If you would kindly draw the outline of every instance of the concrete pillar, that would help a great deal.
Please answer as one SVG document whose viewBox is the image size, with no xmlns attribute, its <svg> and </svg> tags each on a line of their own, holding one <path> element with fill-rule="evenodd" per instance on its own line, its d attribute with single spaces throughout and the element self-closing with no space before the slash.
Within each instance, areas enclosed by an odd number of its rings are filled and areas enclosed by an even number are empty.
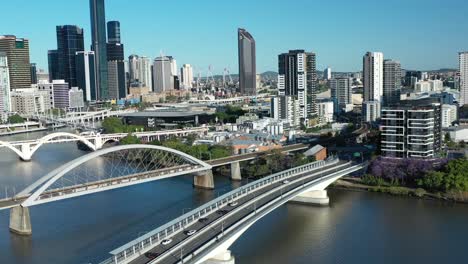
<svg viewBox="0 0 468 264">
<path fill-rule="evenodd" d="M 31 235 L 32 233 L 31 223 L 30 218 L 29 207 L 17 206 L 10 209 L 10 225 L 9 227 L 10 231 L 20 235 Z"/>
<path fill-rule="evenodd" d="M 290 202 L 294 203 L 305 204 L 323 206 L 327 206 L 329 203 L 329 198 L 326 190 L 313 190 L 301 194 L 290 200 Z"/>
<path fill-rule="evenodd" d="M 19 158 L 23 161 L 30 161 L 32 156 L 31 151 L 31 145 L 27 143 L 25 143 L 21 145 L 20 149 L 23 154 L 24 155 Z"/>
<path fill-rule="evenodd" d="M 235 258 L 228 249 L 226 251 L 219 254 L 215 257 L 204 262 L 203 264 L 235 264 Z"/>
<path fill-rule="evenodd" d="M 95 138 L 94 142 L 95 148 L 95 150 L 98 150 L 102 148 L 103 146 L 102 139 L 101 135 L 96 135 Z"/>
<path fill-rule="evenodd" d="M 240 163 L 241 162 L 234 162 L 230 164 L 231 168 L 231 178 L 232 180 L 236 180 L 238 181 L 242 180 L 241 174 Z"/>
<path fill-rule="evenodd" d="M 208 189 L 214 189 L 214 181 L 213 174 L 211 170 L 207 170 L 207 171 L 200 172 L 195 175 L 194 176 L 194 182 L 193 184 L 195 188 Z"/>
</svg>

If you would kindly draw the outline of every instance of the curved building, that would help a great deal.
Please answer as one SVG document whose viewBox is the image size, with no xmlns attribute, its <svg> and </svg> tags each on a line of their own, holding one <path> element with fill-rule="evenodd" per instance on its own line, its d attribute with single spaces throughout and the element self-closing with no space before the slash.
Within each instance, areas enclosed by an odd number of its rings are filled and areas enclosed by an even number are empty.
<svg viewBox="0 0 468 264">
<path fill-rule="evenodd" d="M 256 95 L 256 54 L 255 41 L 251 34 L 244 29 L 240 28 L 238 30 L 238 49 L 239 71 L 239 87 L 241 95 Z"/>
</svg>

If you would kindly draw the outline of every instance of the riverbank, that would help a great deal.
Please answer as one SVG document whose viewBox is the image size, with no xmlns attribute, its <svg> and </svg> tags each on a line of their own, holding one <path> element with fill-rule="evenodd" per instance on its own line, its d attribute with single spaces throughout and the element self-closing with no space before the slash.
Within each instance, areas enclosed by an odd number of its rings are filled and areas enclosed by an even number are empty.
<svg viewBox="0 0 468 264">
<path fill-rule="evenodd" d="M 424 199 L 439 200 L 450 201 L 460 203 L 468 203 L 468 192 L 453 192 L 443 193 L 441 192 L 437 193 L 429 192 L 421 188 L 413 188 L 401 186 L 373 186 L 367 185 L 362 182 L 360 178 L 350 177 L 344 177 L 332 184 L 329 188 L 345 190 L 364 191 L 382 193 L 390 195 L 402 196 L 411 197 L 419 199 Z"/>
</svg>

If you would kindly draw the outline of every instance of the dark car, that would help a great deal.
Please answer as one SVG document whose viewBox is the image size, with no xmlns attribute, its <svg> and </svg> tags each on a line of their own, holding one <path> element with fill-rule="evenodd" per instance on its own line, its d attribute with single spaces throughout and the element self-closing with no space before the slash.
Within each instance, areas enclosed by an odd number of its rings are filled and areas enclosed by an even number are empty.
<svg viewBox="0 0 468 264">
<path fill-rule="evenodd" d="M 223 209 L 221 209 L 217 211 L 218 214 L 223 215 L 229 212 L 230 211 Z"/>
<path fill-rule="evenodd" d="M 144 254 L 145 256 L 146 257 L 150 259 L 154 259 L 158 257 L 159 255 L 158 253 L 152 252 L 148 252 Z"/>
<path fill-rule="evenodd" d="M 208 218 L 204 217 L 197 220 L 201 223 L 204 223 L 208 221 Z"/>
</svg>

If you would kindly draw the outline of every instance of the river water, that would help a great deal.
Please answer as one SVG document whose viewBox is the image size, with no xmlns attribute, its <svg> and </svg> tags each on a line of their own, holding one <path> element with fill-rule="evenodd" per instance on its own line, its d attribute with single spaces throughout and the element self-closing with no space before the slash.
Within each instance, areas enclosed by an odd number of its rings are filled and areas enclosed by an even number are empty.
<svg viewBox="0 0 468 264">
<path fill-rule="evenodd" d="M 282 206 L 251 227 L 231 248 L 238 264 L 263 263 L 267 264 L 346 263 L 468 263 L 466 240 L 468 236 L 468 205 L 403 198 L 371 193 L 335 190 L 329 190 L 331 201 L 329 207 L 315 207 L 291 204 Z M 42 205 L 30 208 L 33 232 L 31 237 L 16 236 L 8 231 L 9 214 L 8 210 L 0 211 L 0 263 L 48 263 L 96 263 L 106 258 L 111 250 L 159 226 L 189 210 L 237 186 L 226 177 L 215 176 L 216 191 L 209 191 L 192 189 L 192 177 L 173 178 Z M 4 187 L 18 191 L 60 165 L 87 153 L 77 149 L 75 143 L 65 144 L 45 145 L 34 155 L 32 162 L 21 162 L 14 153 L 4 149 L 0 150 L 0 197 L 5 194 Z M 0 139 L 9 140 L 40 137 L 45 131 L 26 135 L 17 135 Z"/>
</svg>

